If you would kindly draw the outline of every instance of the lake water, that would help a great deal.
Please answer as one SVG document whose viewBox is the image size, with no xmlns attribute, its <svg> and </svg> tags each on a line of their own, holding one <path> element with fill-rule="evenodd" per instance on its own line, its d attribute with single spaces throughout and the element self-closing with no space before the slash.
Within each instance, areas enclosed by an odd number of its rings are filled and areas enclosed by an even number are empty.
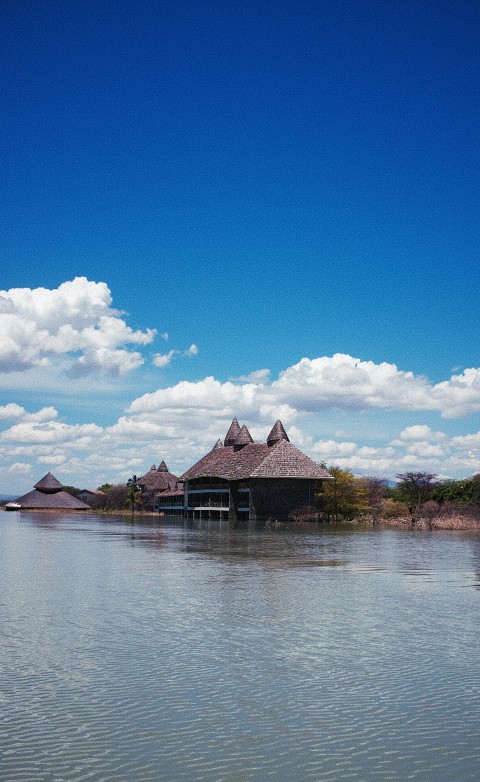
<svg viewBox="0 0 480 782">
<path fill-rule="evenodd" d="M 4 782 L 239 782 L 271 780 L 278 782 L 408 782 L 459 782 L 480 780 L 480 536 L 452 533 L 308 526 L 266 529 L 217 523 L 147 523 L 94 516 L 1 513 L 0 518 L 0 779 Z"/>
</svg>

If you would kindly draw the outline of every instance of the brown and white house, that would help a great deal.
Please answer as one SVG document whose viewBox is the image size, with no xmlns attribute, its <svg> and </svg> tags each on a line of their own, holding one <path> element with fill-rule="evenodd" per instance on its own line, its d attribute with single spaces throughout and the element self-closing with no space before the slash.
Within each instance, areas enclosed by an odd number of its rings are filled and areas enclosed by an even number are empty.
<svg viewBox="0 0 480 782">
<path fill-rule="evenodd" d="M 168 515 L 173 499 L 176 503 L 177 510 L 183 504 L 182 515 L 193 518 L 214 518 L 256 521 L 268 519 L 287 519 L 292 512 L 307 506 L 317 511 L 321 511 L 321 501 L 324 482 L 333 479 L 329 473 L 293 445 L 289 439 L 280 420 L 275 423 L 265 443 L 255 443 L 246 426 L 241 426 L 235 417 L 223 442 L 219 439 L 213 449 L 183 474 L 177 481 L 183 485 L 183 499 L 181 489 L 177 486 L 157 495 L 158 509 Z"/>
</svg>

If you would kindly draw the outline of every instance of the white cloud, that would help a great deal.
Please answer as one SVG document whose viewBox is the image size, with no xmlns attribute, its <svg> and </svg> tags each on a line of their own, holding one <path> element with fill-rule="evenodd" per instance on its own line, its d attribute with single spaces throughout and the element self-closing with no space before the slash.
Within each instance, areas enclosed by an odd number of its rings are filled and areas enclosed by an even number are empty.
<svg viewBox="0 0 480 782">
<path fill-rule="evenodd" d="M 186 415 L 198 419 L 200 429 L 207 424 L 206 416 L 228 420 L 237 415 L 256 420 L 262 417 L 262 407 L 266 406 L 269 400 L 265 397 L 258 397 L 255 385 L 250 383 L 239 385 L 229 382 L 222 383 L 211 376 L 196 382 L 182 381 L 173 386 L 143 395 L 132 402 L 127 411 L 136 415 L 160 415 L 172 420 Z"/>
<path fill-rule="evenodd" d="M 369 361 L 362 361 L 346 354 L 335 354 L 335 356 L 312 359 L 304 358 L 296 364 L 280 373 L 279 379 L 271 385 L 270 390 L 279 401 L 283 401 L 300 411 L 309 412 L 327 409 L 368 410 L 438 411 L 445 418 L 454 418 L 480 412 L 480 368 L 468 368 L 460 375 L 454 375 L 448 380 L 433 385 L 424 376 L 415 376 L 412 372 L 399 370 L 396 365 L 384 362 L 379 364 Z"/>
<path fill-rule="evenodd" d="M 276 381 L 268 382 L 268 370 L 260 370 L 240 380 L 223 382 L 211 376 L 195 382 L 184 381 L 135 398 L 112 426 L 101 427 L 93 423 L 60 420 L 56 408 L 49 406 L 30 411 L 15 401 L 0 407 L 0 466 L 4 472 L 16 464 L 30 464 L 41 478 L 41 465 L 54 465 L 59 479 L 76 485 L 93 487 L 106 481 L 115 482 L 134 472 L 138 474 L 164 459 L 172 471 L 180 474 L 224 436 L 234 415 L 247 424 L 255 440 L 264 440 L 277 418 L 282 420 L 293 443 L 317 461 L 351 469 L 357 473 L 393 478 L 400 471 L 423 469 L 445 476 L 466 476 L 480 471 L 480 433 L 455 436 L 426 425 L 419 417 L 425 410 L 445 416 L 476 408 L 477 370 L 468 370 L 459 377 L 434 385 L 425 378 L 400 371 L 393 365 L 362 362 L 345 355 L 312 359 L 305 359 L 284 371 Z M 403 419 L 410 414 L 411 423 L 394 432 L 388 415 L 390 410 L 403 411 Z M 331 419 L 340 408 L 347 423 L 348 431 L 336 428 Z M 323 411 L 329 411 L 329 434 L 314 437 L 313 432 L 321 432 Z M 372 420 L 372 438 L 364 434 L 366 419 Z M 379 431 L 388 431 L 384 443 L 380 442 Z M 383 422 L 376 432 L 374 424 L 377 420 Z M 356 429 L 355 420 L 364 422 Z"/>
<path fill-rule="evenodd" d="M 22 473 L 27 474 L 31 472 L 32 468 L 31 464 L 22 462 L 15 462 L 9 466 L 8 471 L 10 473 L 16 474 L 17 473 Z"/>
<path fill-rule="evenodd" d="M 469 368 L 464 370 L 462 374 L 458 375 L 453 375 L 449 380 L 441 382 L 432 387 L 432 395 L 437 403 L 436 409 L 440 410 L 444 418 L 454 418 L 480 412 L 480 368 Z"/>
<path fill-rule="evenodd" d="M 431 444 L 425 441 L 421 441 L 413 444 L 408 447 L 408 454 L 412 455 L 416 455 L 425 460 L 438 457 L 440 458 L 444 455 L 446 448 L 437 444 Z"/>
<path fill-rule="evenodd" d="M 177 349 L 172 349 L 165 354 L 161 354 L 159 353 L 155 354 L 152 360 L 153 365 L 161 368 L 168 365 L 171 361 L 175 355 L 183 355 L 188 357 L 192 357 L 198 355 L 198 347 L 193 343 L 188 349 L 183 352 Z"/>
<path fill-rule="evenodd" d="M 106 481 L 112 482 L 123 481 L 132 473 L 142 474 L 152 464 L 165 459 L 171 470 L 179 474 L 213 446 L 218 437 L 223 438 L 233 415 L 237 415 L 241 423 L 246 423 L 256 440 L 264 441 L 275 419 L 269 410 L 263 418 L 250 388 L 220 383 L 211 378 L 199 384 L 187 383 L 135 400 L 128 413 L 111 426 L 103 428 L 91 423 L 69 424 L 57 420 L 57 411 L 53 410 L 50 420 L 42 420 L 46 411 L 25 412 L 20 421 L 11 423 L 0 435 L 0 465 L 21 480 L 22 475 L 33 473 L 41 478 L 43 466 L 51 466 L 61 481 L 84 487 L 94 487 Z M 470 475 L 480 471 L 480 433 L 451 437 L 418 424 L 402 430 L 393 442 L 383 445 L 350 439 L 346 441 L 329 438 L 314 439 L 308 430 L 309 417 L 286 427 L 292 442 L 317 461 L 350 469 L 356 473 L 392 478 L 400 471 L 423 469 L 442 475 Z"/>
<path fill-rule="evenodd" d="M 39 464 L 54 465 L 59 465 L 64 463 L 66 458 L 65 452 L 60 454 L 54 455 L 54 454 L 46 456 L 38 456 L 37 460 Z"/>
<path fill-rule="evenodd" d="M 232 378 L 232 380 L 235 380 L 249 383 L 253 383 L 259 385 L 263 385 L 269 382 L 270 370 L 265 368 L 266 369 L 262 369 L 253 371 L 247 375 L 242 375 L 237 378 Z"/>
<path fill-rule="evenodd" d="M 154 329 L 132 330 L 125 322 L 118 311 L 111 307 L 112 300 L 110 291 L 105 283 L 88 281 L 85 277 L 78 277 L 73 280 L 62 283 L 57 289 L 51 290 L 43 288 L 32 289 L 26 288 L 0 291 L 0 371 L 7 372 L 23 371 L 37 366 L 43 366 L 60 356 L 80 354 L 71 368 L 74 374 L 78 376 L 100 371 L 112 375 L 124 374 L 141 365 L 144 360 L 139 352 L 125 349 L 125 345 L 146 345 L 152 342 L 156 333 Z"/>
<path fill-rule="evenodd" d="M 15 403 L 11 403 L 5 406 L 0 406 L 0 420 L 20 419 L 27 421 L 39 422 L 49 420 L 58 416 L 57 411 L 52 407 L 46 407 L 32 413 L 27 412 L 23 407 Z"/>
<path fill-rule="evenodd" d="M 311 450 L 324 460 L 326 459 L 330 462 L 337 459 L 341 459 L 358 453 L 358 445 L 353 442 L 338 442 L 332 439 L 333 440 L 319 440 L 312 446 Z"/>
<path fill-rule="evenodd" d="M 376 364 L 370 361 L 362 361 L 346 354 L 336 354 L 331 357 L 322 357 L 314 359 L 304 358 L 296 364 L 280 373 L 279 379 L 272 384 L 271 389 L 278 399 L 284 399 L 295 408 L 305 411 L 314 411 L 329 408 L 354 410 L 369 409 L 391 409 L 426 410 L 435 409 L 435 403 L 431 396 L 431 388 L 425 378 L 415 376 L 410 372 L 400 371 L 395 365 L 387 363 Z"/>
<path fill-rule="evenodd" d="M 400 434 L 399 437 L 401 441 L 411 442 L 426 441 L 436 441 L 445 439 L 446 435 L 442 432 L 433 432 L 430 427 L 425 425 L 414 425 L 406 427 Z"/>
<path fill-rule="evenodd" d="M 374 446 L 362 445 L 356 442 L 340 443 L 333 440 L 316 442 L 311 449 L 316 459 L 348 469 L 358 474 L 375 475 L 381 477 L 394 478 L 397 473 L 408 471 L 425 470 L 437 474 L 439 478 L 470 476 L 480 471 L 480 432 L 474 435 L 448 437 L 445 433 L 430 431 L 431 439 L 418 440 L 403 438 L 405 430 L 387 446 Z M 430 428 L 417 425 L 408 429 L 416 429 L 418 434 Z"/>
<path fill-rule="evenodd" d="M 169 364 L 174 356 L 178 351 L 172 349 L 166 354 L 162 354 L 158 353 L 153 357 L 152 362 L 154 365 L 161 368 Z"/>
<path fill-rule="evenodd" d="M 25 415 L 25 409 L 19 405 L 14 403 L 10 403 L 4 406 L 0 406 L 0 419 L 6 419 L 19 418 Z"/>
<path fill-rule="evenodd" d="M 363 361 L 344 354 L 337 354 L 331 357 L 304 359 L 280 373 L 279 379 L 265 385 L 269 370 L 259 370 L 236 380 L 223 383 L 211 377 L 192 383 L 179 382 L 176 386 L 146 395 L 134 401 L 129 409 L 136 412 L 145 406 L 150 409 L 181 405 L 198 405 L 210 408 L 218 403 L 231 405 L 248 402 L 247 407 L 272 411 L 283 408 L 289 411 L 289 419 L 326 410 L 360 411 L 364 410 L 437 411 L 446 418 L 480 412 L 480 370 L 467 370 L 460 376 L 454 376 L 448 381 L 433 385 L 424 377 L 400 370 L 393 364 Z M 156 356 L 157 364 L 161 366 L 169 362 L 176 351 L 171 351 L 164 356 Z"/>
<path fill-rule="evenodd" d="M 70 425 L 53 420 L 38 423 L 38 422 L 25 420 L 19 423 L 15 424 L 9 429 L 0 434 L 0 442 L 10 442 L 36 444 L 56 444 L 74 439 L 77 448 L 85 436 L 89 437 L 97 436 L 101 433 L 102 429 L 95 424 L 80 424 Z"/>
<path fill-rule="evenodd" d="M 336 430 L 334 434 L 336 438 L 343 439 L 350 438 L 353 436 L 351 432 L 344 431 L 340 429 Z"/>
</svg>

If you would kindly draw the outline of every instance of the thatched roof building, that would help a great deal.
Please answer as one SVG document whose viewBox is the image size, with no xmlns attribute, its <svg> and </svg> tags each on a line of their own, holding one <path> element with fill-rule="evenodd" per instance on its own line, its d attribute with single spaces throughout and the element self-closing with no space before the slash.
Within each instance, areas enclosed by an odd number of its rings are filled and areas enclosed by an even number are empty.
<svg viewBox="0 0 480 782">
<path fill-rule="evenodd" d="M 213 449 L 182 475 L 179 480 L 185 482 L 204 477 L 218 477 L 228 481 L 241 480 L 252 478 L 283 478 L 314 480 L 323 480 L 332 478 L 328 472 L 290 443 L 289 439 L 281 422 L 277 420 L 265 443 L 255 443 L 246 426 L 240 427 L 234 418 L 223 447 L 217 442 Z M 236 422 L 238 428 L 236 437 L 231 441 L 230 433 Z"/>
<path fill-rule="evenodd" d="M 192 516 L 224 517 L 253 520 L 271 517 L 286 518 L 296 509 L 307 506 L 316 511 L 321 507 L 322 482 L 333 479 L 328 472 L 299 450 L 290 441 L 280 420 L 276 422 L 264 443 L 255 443 L 249 431 L 234 418 L 222 443 L 219 439 L 211 450 L 177 480 L 184 485 L 184 514 Z"/>
<path fill-rule="evenodd" d="M 164 460 L 163 459 L 158 468 L 153 464 L 148 472 L 137 480 L 137 483 L 143 490 L 151 492 L 162 492 L 171 489 L 175 489 L 178 481 L 178 477 L 170 472 Z"/>
<path fill-rule="evenodd" d="M 34 490 L 15 500 L 13 504 L 19 506 L 19 509 L 36 510 L 91 510 L 89 505 L 73 496 L 63 490 L 63 486 L 49 471 L 43 478 L 34 485 Z"/>
</svg>

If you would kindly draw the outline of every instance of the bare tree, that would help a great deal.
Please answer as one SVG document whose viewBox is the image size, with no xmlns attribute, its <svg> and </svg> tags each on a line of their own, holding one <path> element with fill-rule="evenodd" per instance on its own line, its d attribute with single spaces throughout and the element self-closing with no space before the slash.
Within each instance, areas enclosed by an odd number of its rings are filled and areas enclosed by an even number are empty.
<svg viewBox="0 0 480 782">
<path fill-rule="evenodd" d="M 380 515 L 388 484 L 388 480 L 372 476 L 365 476 L 358 479 L 364 490 L 370 511 L 375 516 Z"/>
</svg>

